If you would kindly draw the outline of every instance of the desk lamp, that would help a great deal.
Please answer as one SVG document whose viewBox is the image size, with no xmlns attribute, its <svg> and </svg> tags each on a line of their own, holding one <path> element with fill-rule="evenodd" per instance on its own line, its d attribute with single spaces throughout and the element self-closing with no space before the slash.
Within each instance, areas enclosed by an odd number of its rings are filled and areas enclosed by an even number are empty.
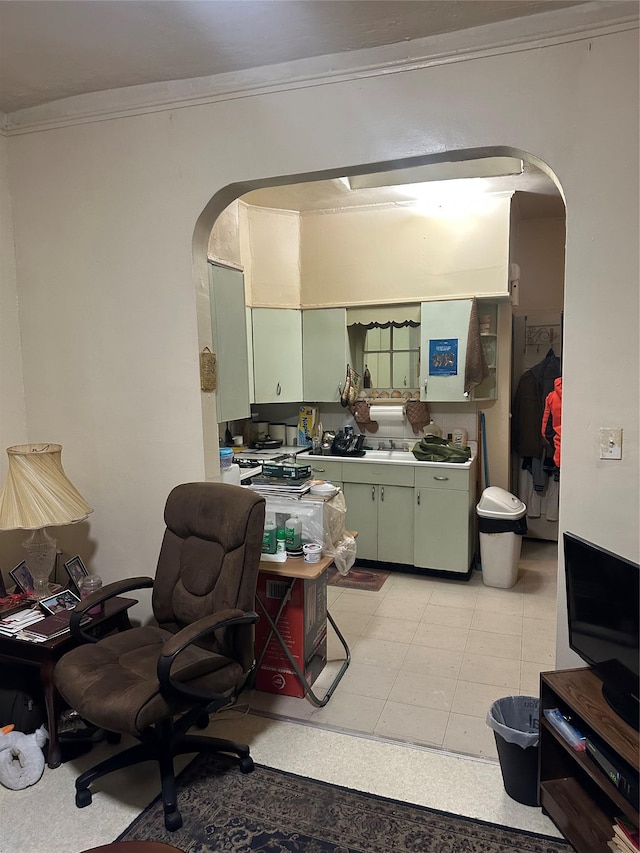
<svg viewBox="0 0 640 853">
<path fill-rule="evenodd" d="M 56 553 L 56 542 L 44 528 L 51 526 L 72 524 L 83 520 L 93 511 L 65 474 L 61 460 L 62 445 L 56 444 L 27 444 L 8 447 L 9 467 L 7 477 L 0 493 L 0 530 L 20 529 L 31 530 L 30 534 L 23 543 L 26 551 L 26 564 L 34 580 L 34 593 L 37 600 L 47 595 L 49 590 L 49 577 L 55 563 Z"/>
</svg>

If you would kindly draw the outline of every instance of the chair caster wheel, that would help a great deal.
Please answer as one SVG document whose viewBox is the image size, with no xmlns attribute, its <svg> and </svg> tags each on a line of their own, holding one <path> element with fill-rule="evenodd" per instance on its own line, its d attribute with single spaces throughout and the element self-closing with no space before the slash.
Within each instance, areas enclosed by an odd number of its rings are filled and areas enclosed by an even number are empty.
<svg viewBox="0 0 640 853">
<path fill-rule="evenodd" d="M 76 791 L 75 801 L 77 808 L 83 808 L 91 804 L 92 800 L 92 795 L 91 791 L 87 788 L 83 788 Z"/>
<path fill-rule="evenodd" d="M 107 732 L 106 737 L 107 743 L 114 745 L 119 744 L 121 740 L 121 734 L 114 732 Z"/>
<path fill-rule="evenodd" d="M 164 818 L 165 827 L 167 831 L 172 832 L 177 830 L 181 828 L 183 824 L 183 820 L 179 811 L 176 811 L 165 813 Z"/>
<path fill-rule="evenodd" d="M 239 767 L 242 774 L 247 774 L 253 771 L 255 767 L 252 757 L 242 757 L 239 762 Z"/>
<path fill-rule="evenodd" d="M 195 724 L 198 729 L 205 729 L 209 725 L 210 719 L 209 714 L 204 713 L 198 717 Z"/>
</svg>

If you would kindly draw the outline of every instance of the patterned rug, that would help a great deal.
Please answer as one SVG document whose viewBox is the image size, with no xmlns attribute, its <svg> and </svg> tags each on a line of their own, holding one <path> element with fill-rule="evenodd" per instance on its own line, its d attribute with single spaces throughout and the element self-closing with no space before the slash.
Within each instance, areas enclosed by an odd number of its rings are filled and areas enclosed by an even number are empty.
<svg viewBox="0 0 640 853">
<path fill-rule="evenodd" d="M 327 581 L 329 585 L 349 589 L 369 591 L 379 591 L 382 587 L 390 573 L 381 570 L 353 567 L 346 576 L 340 574 L 334 566 L 330 566 L 328 570 L 328 579 Z"/>
<path fill-rule="evenodd" d="M 567 844 L 543 835 L 532 834 L 359 792 L 260 766 L 245 776 L 235 767 L 226 767 L 213 756 L 199 755 L 179 776 L 178 804 L 185 823 L 180 830 L 170 833 L 164 829 L 162 804 L 156 799 L 117 840 L 152 840 L 173 845 L 186 853 L 462 853 L 568 853 L 573 849 Z"/>
</svg>

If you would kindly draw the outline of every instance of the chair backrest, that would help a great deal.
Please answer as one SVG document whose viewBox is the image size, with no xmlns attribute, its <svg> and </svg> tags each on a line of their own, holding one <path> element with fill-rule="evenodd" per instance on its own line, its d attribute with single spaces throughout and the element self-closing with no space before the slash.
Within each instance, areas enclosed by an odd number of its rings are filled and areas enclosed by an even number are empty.
<svg viewBox="0 0 640 853">
<path fill-rule="evenodd" d="M 229 484 L 206 482 L 181 484 L 172 490 L 167 500 L 164 514 L 166 527 L 158 562 L 152 597 L 154 615 L 160 627 L 175 632 L 201 618 L 215 612 L 236 608 L 246 611 L 255 610 L 255 597 L 264 526 L 265 499 L 249 489 Z M 237 637 L 218 632 L 202 644 L 224 654 L 226 641 L 237 645 Z"/>
</svg>

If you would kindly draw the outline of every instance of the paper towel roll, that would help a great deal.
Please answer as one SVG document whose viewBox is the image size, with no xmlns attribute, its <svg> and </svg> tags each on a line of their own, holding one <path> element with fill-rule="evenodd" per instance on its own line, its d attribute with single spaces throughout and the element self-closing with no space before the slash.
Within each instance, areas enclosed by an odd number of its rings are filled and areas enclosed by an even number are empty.
<svg viewBox="0 0 640 853">
<path fill-rule="evenodd" d="M 370 405 L 370 418 L 378 423 L 379 427 L 384 427 L 401 428 L 405 425 L 404 408 L 403 404 L 398 405 L 394 404 L 374 404 Z"/>
</svg>

